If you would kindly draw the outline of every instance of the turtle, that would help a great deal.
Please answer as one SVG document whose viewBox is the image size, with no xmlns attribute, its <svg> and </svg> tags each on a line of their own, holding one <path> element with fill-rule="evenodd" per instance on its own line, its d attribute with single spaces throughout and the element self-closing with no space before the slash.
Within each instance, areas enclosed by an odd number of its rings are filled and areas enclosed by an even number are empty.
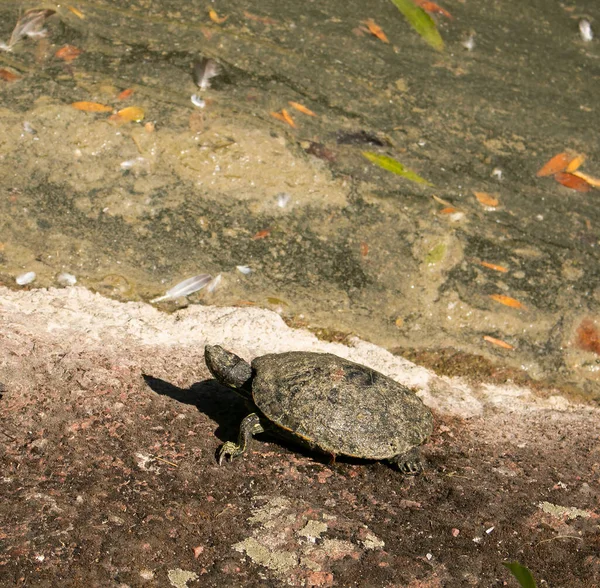
<svg viewBox="0 0 600 588">
<path fill-rule="evenodd" d="M 238 457 L 247 451 L 253 436 L 265 432 L 269 432 L 313 450 L 330 455 L 333 460 L 338 455 L 370 460 L 385 461 L 396 467 L 404 474 L 419 474 L 422 470 L 419 447 L 432 433 L 433 425 L 432 413 L 415 393 L 403 385 L 372 369 L 329 353 L 294 351 L 263 355 L 254 359 L 251 365 L 238 356 L 218 345 L 205 345 L 205 364 L 218 382 L 233 389 L 243 397 L 251 412 L 241 422 L 237 443 L 226 441 L 218 451 L 219 465 Z"/>
</svg>

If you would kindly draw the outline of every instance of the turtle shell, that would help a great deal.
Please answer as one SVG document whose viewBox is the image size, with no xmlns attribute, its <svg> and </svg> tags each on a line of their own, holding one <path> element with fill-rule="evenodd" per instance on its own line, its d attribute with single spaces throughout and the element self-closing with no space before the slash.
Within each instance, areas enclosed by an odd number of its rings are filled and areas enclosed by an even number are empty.
<svg viewBox="0 0 600 588">
<path fill-rule="evenodd" d="M 252 363 L 253 373 L 252 393 L 254 402 L 265 417 L 300 441 L 327 453 L 379 460 L 403 454 L 422 443 L 432 433 L 433 421 L 431 412 L 411 390 L 378 372 L 334 355 L 308 352 L 290 352 L 278 354 L 269 354 L 256 358 Z"/>
</svg>

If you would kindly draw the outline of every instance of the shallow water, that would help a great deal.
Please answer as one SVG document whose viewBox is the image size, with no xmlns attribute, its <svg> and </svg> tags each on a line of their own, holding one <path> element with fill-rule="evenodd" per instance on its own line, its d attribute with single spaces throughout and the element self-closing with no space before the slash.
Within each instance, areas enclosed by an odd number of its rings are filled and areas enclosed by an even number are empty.
<svg viewBox="0 0 600 588">
<path fill-rule="evenodd" d="M 587 154 L 584 171 L 600 176 L 600 145 L 598 141 L 599 42 L 583 43 L 578 32 L 578 18 L 599 16 L 591 0 L 571 8 L 539 0 L 528 4 L 512 1 L 476 3 L 444 2 L 454 19 L 435 17 L 447 47 L 443 54 L 430 49 L 406 23 L 391 2 L 365 7 L 364 3 L 220 2 L 216 9 L 224 24 L 211 22 L 205 3 L 95 2 L 76 4 L 85 19 L 64 7 L 47 21 L 48 37 L 22 40 L 10 53 L 0 52 L 0 66 L 22 76 L 14 82 L 0 81 L 0 170 L 4 179 L 0 209 L 0 279 L 9 286 L 23 272 L 36 271 L 36 281 L 28 287 L 54 286 L 61 271 L 76 275 L 78 283 L 123 300 L 153 299 L 184 278 L 203 273 L 224 277 L 218 288 L 189 296 L 189 302 L 205 304 L 253 304 L 277 309 L 294 324 L 312 327 L 329 337 L 352 333 L 391 349 L 411 350 L 419 358 L 456 348 L 467 374 L 474 369 L 463 357 L 479 356 L 528 376 L 598 397 L 600 300 L 598 191 L 581 194 L 534 174 L 547 159 L 567 148 Z M 93 101 L 118 109 L 133 105 L 143 107 L 146 120 L 118 125 L 108 120 L 110 113 L 84 113 L 70 106 L 74 101 Z M 435 184 L 431 189 L 377 168 L 362 156 L 364 150 L 390 155 Z M 213 57 L 224 69 L 211 88 L 203 93 L 192 82 L 192 63 L 201 56 Z M 0 6 L 0 39 L 7 40 L 19 16 L 19 4 Z M 363 30 L 367 17 L 381 25 L 391 42 L 387 45 Z M 54 55 L 67 43 L 84 51 L 69 64 Z M 494 193 L 500 204 L 485 208 L 472 192 Z M 523 308 L 508 307 L 489 298 L 500 293 L 519 301 Z M 295 129 L 270 114 L 284 108 L 294 117 Z M 296 111 L 288 101 L 299 102 L 316 113 L 314 117 Z M 208 104 L 199 110 L 189 98 L 198 93 Z M 515 347 L 506 350 L 483 339 L 497 338 Z M 463 214 L 447 214 L 437 196 Z M 472 34 L 475 45 L 470 52 L 461 43 Z M 128 87 L 135 91 L 124 101 L 117 96 Z M 508 269 L 504 273 L 481 265 L 481 261 Z M 247 276 L 237 271 L 238 264 L 253 269 Z"/>
</svg>

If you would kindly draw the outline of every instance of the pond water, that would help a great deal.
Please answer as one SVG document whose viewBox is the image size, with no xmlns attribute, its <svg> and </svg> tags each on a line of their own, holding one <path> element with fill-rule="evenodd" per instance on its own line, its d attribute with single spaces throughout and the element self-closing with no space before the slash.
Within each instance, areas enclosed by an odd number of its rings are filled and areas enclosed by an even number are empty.
<svg viewBox="0 0 600 588">
<path fill-rule="evenodd" d="M 188 296 L 188 304 L 259 305 L 280 311 L 288 321 L 333 338 L 354 334 L 430 365 L 444 373 L 539 382 L 600 400 L 600 292 L 598 191 L 579 193 L 535 174 L 545 161 L 566 149 L 588 156 L 581 170 L 600 176 L 599 114 L 600 42 L 582 40 L 577 24 L 584 17 L 600 30 L 597 2 L 440 1 L 454 18 L 433 15 L 446 44 L 444 52 L 434 51 L 414 32 L 391 2 L 336 1 L 150 2 L 85 2 L 62 6 L 44 21 L 47 37 L 24 38 L 0 55 L 0 131 L 0 170 L 3 180 L 0 202 L 0 281 L 16 288 L 15 277 L 33 270 L 37 279 L 26 287 L 60 286 L 56 278 L 66 271 L 86 287 L 123 300 L 151 300 L 185 278 L 204 273 L 222 277 L 217 287 Z M 364 157 L 365 151 L 393 157 L 434 185 L 418 184 L 379 168 Z M 222 66 L 210 89 L 202 90 L 193 83 L 192 65 L 205 56 Z M 16 2 L 0 5 L 0 39 L 7 41 L 24 8 Z M 144 120 L 111 120 L 112 113 L 133 106 L 143 109 Z M 108 112 L 86 112 L 73 107 L 74 101 L 106 105 Z M 368 18 L 381 26 L 390 42 L 385 43 L 368 31 Z M 183 301 L 160 303 L 167 312 Z M 284 108 L 296 126 L 285 121 Z"/>
</svg>

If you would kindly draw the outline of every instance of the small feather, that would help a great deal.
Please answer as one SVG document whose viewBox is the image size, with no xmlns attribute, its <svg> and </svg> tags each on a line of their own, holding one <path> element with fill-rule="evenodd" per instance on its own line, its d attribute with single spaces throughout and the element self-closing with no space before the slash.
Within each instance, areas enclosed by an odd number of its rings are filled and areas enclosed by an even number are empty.
<svg viewBox="0 0 600 588">
<path fill-rule="evenodd" d="M 18 275 L 15 280 L 17 284 L 22 286 L 25 285 L 32 283 L 36 278 L 36 273 L 32 271 Z"/>
<path fill-rule="evenodd" d="M 211 293 L 217 288 L 220 283 L 222 279 L 222 275 L 220 274 L 214 278 L 208 285 L 207 290 L 210 294 Z"/>
<path fill-rule="evenodd" d="M 211 83 L 210 80 L 220 74 L 221 67 L 215 60 L 208 58 L 202 58 L 201 60 L 194 63 L 193 70 L 193 77 L 194 81 L 202 91 L 210 88 Z"/>
<path fill-rule="evenodd" d="M 240 265 L 235 268 L 241 273 L 245 275 L 251 274 L 252 270 L 249 266 L 242 266 Z"/>
<path fill-rule="evenodd" d="M 201 274 L 188 279 L 187 279 L 177 284 L 172 288 L 167 291 L 165 295 L 151 300 L 151 303 L 154 303 L 166 300 L 170 300 L 187 296 L 203 288 L 212 280 L 212 276 L 208 274 Z"/>
</svg>

